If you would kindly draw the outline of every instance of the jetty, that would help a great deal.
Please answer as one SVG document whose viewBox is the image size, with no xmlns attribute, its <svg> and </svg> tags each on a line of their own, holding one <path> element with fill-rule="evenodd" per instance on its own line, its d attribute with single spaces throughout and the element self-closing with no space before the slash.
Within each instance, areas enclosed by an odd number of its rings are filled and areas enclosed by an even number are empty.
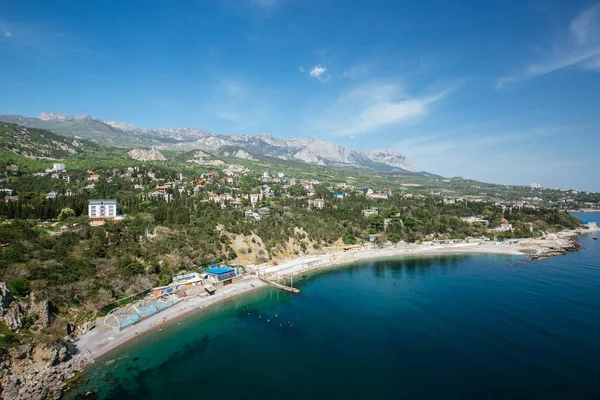
<svg viewBox="0 0 600 400">
<path fill-rule="evenodd" d="M 264 282 L 276 288 L 293 293 L 300 293 L 300 290 L 291 286 L 287 286 L 270 280 L 264 277 L 260 276 L 259 279 Z"/>
</svg>

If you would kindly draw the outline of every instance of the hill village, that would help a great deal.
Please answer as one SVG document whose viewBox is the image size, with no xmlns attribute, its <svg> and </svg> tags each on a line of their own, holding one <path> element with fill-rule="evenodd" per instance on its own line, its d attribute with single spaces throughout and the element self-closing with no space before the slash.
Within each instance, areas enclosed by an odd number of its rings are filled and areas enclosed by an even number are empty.
<svg viewBox="0 0 600 400">
<path fill-rule="evenodd" d="M 268 215 L 269 208 L 259 206 L 274 197 L 293 197 L 306 200 L 306 206 L 321 209 L 330 204 L 332 199 L 340 200 L 349 195 L 361 195 L 370 200 L 387 200 L 393 193 L 391 188 L 358 187 L 345 183 L 324 183 L 316 179 L 298 179 L 286 176 L 283 172 L 274 173 L 266 171 L 254 178 L 255 186 L 238 185 L 240 177 L 246 180 L 252 173 L 242 165 L 228 165 L 223 170 L 201 173 L 196 177 L 187 177 L 180 173 L 165 177 L 163 173 L 157 173 L 155 167 L 145 167 L 135 166 L 98 172 L 87 170 L 85 174 L 68 172 L 65 163 L 53 163 L 51 167 L 31 175 L 37 177 L 63 181 L 62 185 L 50 185 L 53 189 L 39 195 L 47 199 L 53 199 L 59 196 L 71 196 L 77 192 L 92 194 L 101 178 L 109 184 L 120 180 L 130 189 L 135 190 L 143 199 L 160 199 L 169 202 L 175 193 L 197 196 L 225 207 L 245 208 L 246 217 L 259 221 L 262 216 Z M 441 192 L 420 190 L 420 184 L 401 184 L 401 197 L 422 199 L 429 196 L 438 198 L 447 204 L 466 201 L 473 202 L 491 202 L 497 207 L 537 208 L 541 205 L 566 210 L 600 210 L 600 201 L 594 194 L 577 190 L 555 189 L 547 189 L 535 182 L 530 185 L 535 195 L 504 201 L 495 201 L 483 190 L 479 192 L 479 196 L 444 196 Z M 21 196 L 16 190 L 9 188 L 0 188 L 6 202 L 18 202 Z M 0 182 L 11 182 L 11 176 L 19 175 L 19 165 L 11 164 L 6 167 L 6 175 Z M 378 215 L 377 207 L 363 210 L 365 216 Z M 544 197 L 544 191 L 558 192 L 559 196 L 553 195 L 551 200 Z M 470 189 L 479 190 L 481 186 L 473 185 Z M 32 193 L 25 194 L 31 199 Z M 470 222 L 478 222 L 475 218 Z"/>
</svg>

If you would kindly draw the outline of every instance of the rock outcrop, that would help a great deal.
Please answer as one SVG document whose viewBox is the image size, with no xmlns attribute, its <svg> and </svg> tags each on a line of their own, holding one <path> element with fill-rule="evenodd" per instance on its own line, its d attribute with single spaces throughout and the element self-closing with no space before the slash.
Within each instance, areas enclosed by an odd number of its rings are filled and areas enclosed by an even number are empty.
<svg viewBox="0 0 600 400">
<path fill-rule="evenodd" d="M 72 350 L 65 344 L 57 345 L 25 345 L 5 351 L 0 355 L 0 383 L 1 387 L 0 398 L 8 400 L 29 400 L 58 399 L 69 386 L 68 380 L 74 377 L 85 367 L 84 359 L 73 359 L 71 355 Z"/>
<path fill-rule="evenodd" d="M 167 161 L 166 157 L 159 151 L 156 149 L 146 150 L 148 149 L 133 149 L 128 152 L 128 155 L 132 158 L 139 161 Z"/>
<path fill-rule="evenodd" d="M 35 331 L 40 329 L 49 327 L 52 323 L 52 317 L 48 301 L 38 299 L 32 292 L 22 300 L 12 295 L 6 285 L 0 281 L 0 319 L 11 332 L 5 335 L 13 335 L 18 339 L 9 341 L 6 346 L 0 349 L 0 398 L 13 400 L 50 399 L 58 399 L 68 386 L 68 379 L 73 377 L 86 366 L 83 359 L 74 360 L 75 346 L 67 337 L 67 331 L 64 338 L 54 343 L 36 343 L 31 336 L 18 336 L 19 331 L 25 328 Z M 26 327 L 25 320 L 29 321 Z"/>
<path fill-rule="evenodd" d="M 22 306 L 9 291 L 4 282 L 0 282 L 0 320 L 4 322 L 11 331 L 17 331 L 23 327 L 24 311 Z"/>
<path fill-rule="evenodd" d="M 573 251 L 577 251 L 581 249 L 581 245 L 574 239 L 566 237 L 553 237 L 549 239 L 532 241 L 523 245 L 527 248 L 522 250 L 530 254 L 529 260 L 536 260 L 545 259 L 554 256 L 563 255 Z"/>
</svg>

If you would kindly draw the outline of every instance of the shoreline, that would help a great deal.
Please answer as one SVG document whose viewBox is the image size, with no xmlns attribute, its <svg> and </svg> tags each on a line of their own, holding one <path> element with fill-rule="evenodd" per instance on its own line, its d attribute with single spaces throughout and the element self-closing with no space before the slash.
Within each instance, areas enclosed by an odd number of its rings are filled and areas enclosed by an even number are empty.
<svg viewBox="0 0 600 400">
<path fill-rule="evenodd" d="M 229 285 L 214 295 L 205 297 L 189 297 L 162 311 L 120 331 L 104 326 L 102 317 L 96 320 L 96 327 L 73 339 L 79 353 L 73 358 L 81 360 L 87 365 L 92 363 L 133 340 L 180 320 L 184 317 L 241 294 L 256 290 L 269 285 L 258 279 L 258 275 L 267 275 L 273 280 L 289 278 L 320 270 L 325 270 L 366 261 L 401 258 L 415 256 L 467 254 L 489 254 L 519 256 L 525 257 L 534 254 L 542 254 L 557 255 L 556 248 L 571 242 L 570 237 L 582 234 L 595 234 L 598 230 L 591 231 L 578 229 L 571 231 L 566 231 L 550 236 L 546 239 L 524 239 L 500 242 L 453 243 L 449 244 L 410 244 L 402 243 L 381 248 L 375 247 L 344 251 L 337 248 L 326 250 L 319 254 L 305 255 L 284 260 L 276 265 L 264 264 L 247 267 L 251 274 L 244 276 L 239 282 Z"/>
</svg>

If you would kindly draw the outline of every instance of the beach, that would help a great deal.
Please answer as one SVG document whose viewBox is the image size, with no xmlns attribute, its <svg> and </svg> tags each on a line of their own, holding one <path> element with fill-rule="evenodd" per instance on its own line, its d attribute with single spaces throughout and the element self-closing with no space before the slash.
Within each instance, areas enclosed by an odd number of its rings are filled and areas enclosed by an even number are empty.
<svg viewBox="0 0 600 400">
<path fill-rule="evenodd" d="M 74 339 L 79 353 L 75 357 L 90 363 L 131 340 L 145 333 L 162 329 L 187 314 L 200 311 L 220 301 L 257 289 L 266 285 L 259 277 L 267 277 L 271 280 L 287 279 L 313 271 L 347 265 L 362 261 L 380 259 L 443 254 L 492 254 L 522 256 L 547 252 L 551 255 L 555 255 L 555 251 L 569 245 L 571 236 L 584 233 L 596 233 L 597 230 L 583 230 L 579 229 L 550 235 L 542 239 L 523 239 L 500 242 L 495 241 L 440 243 L 427 242 L 419 244 L 411 244 L 403 243 L 382 247 L 371 245 L 344 251 L 336 248 L 329 248 L 318 254 L 301 256 L 285 260 L 281 260 L 275 265 L 269 263 L 247 267 L 247 273 L 237 282 L 219 289 L 214 295 L 203 297 L 188 297 L 168 308 L 120 331 L 104 325 L 102 317 L 96 320 L 95 327 Z"/>
</svg>

